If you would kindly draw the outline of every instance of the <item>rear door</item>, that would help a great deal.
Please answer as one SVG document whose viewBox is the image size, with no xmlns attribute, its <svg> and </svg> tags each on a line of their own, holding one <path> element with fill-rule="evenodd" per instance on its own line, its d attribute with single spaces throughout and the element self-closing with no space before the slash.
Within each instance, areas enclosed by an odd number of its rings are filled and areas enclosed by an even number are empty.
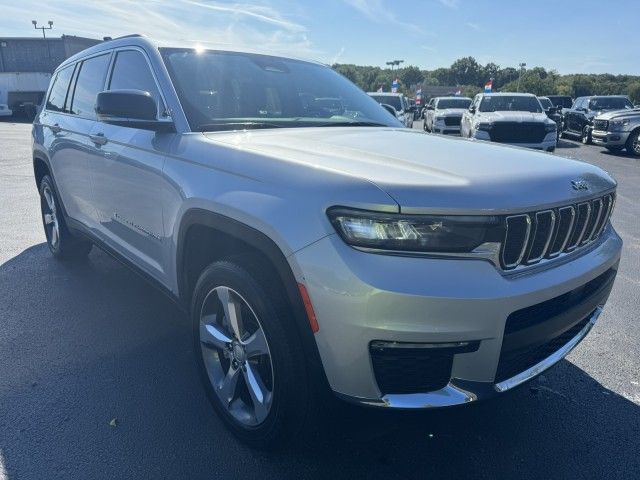
<svg viewBox="0 0 640 480">
<path fill-rule="evenodd" d="M 176 133 L 160 133 L 150 130 L 113 125 L 97 121 L 91 135 L 102 142 L 97 148 L 97 154 L 92 165 L 92 174 L 99 236 L 104 242 L 161 282 L 165 283 L 168 246 L 163 223 L 163 195 L 170 187 L 163 173 L 165 157 L 176 137 Z M 132 47 L 115 50 L 113 62 L 105 90 L 133 89 L 149 92 L 156 101 L 160 119 L 169 120 L 166 114 L 165 102 L 146 54 L 140 49 Z"/>
</svg>

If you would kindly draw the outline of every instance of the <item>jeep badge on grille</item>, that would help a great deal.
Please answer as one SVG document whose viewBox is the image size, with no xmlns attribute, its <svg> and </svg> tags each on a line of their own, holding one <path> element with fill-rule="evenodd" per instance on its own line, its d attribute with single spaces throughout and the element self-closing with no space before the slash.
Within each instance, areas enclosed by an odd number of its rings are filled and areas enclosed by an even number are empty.
<svg viewBox="0 0 640 480">
<path fill-rule="evenodd" d="M 573 189 L 578 191 L 583 190 L 588 190 L 589 186 L 587 182 L 583 180 L 573 180 L 575 181 L 571 181 L 571 184 Z"/>
</svg>

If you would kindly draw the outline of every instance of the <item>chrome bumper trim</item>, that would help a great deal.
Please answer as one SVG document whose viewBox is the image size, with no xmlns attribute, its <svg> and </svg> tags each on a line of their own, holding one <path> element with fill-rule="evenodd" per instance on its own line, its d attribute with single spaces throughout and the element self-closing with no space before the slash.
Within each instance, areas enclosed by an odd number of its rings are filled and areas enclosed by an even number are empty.
<svg viewBox="0 0 640 480">
<path fill-rule="evenodd" d="M 551 367 L 562 359 L 586 336 L 593 326 L 603 310 L 603 305 L 599 305 L 593 313 L 589 321 L 581 331 L 567 343 L 562 347 L 551 355 L 528 369 L 515 376 L 494 385 L 496 392 L 503 392 L 511 389 L 531 379 Z"/>
</svg>

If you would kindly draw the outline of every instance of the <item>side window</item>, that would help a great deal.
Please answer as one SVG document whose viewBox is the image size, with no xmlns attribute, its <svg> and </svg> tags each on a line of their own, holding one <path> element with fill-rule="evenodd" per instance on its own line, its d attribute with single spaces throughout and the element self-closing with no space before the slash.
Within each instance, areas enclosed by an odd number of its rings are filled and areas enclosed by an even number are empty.
<svg viewBox="0 0 640 480">
<path fill-rule="evenodd" d="M 106 54 L 91 58 L 82 62 L 76 83 L 70 113 L 76 114 L 84 118 L 95 119 L 95 106 L 97 94 L 103 90 L 104 82 L 110 58 L 110 54 Z"/>
<path fill-rule="evenodd" d="M 584 103 L 583 100 L 585 100 L 581 97 L 577 99 L 576 100 L 573 107 L 574 110 L 582 107 L 583 103 Z"/>
<path fill-rule="evenodd" d="M 67 98 L 67 94 L 69 87 L 70 81 L 74 71 L 74 66 L 70 66 L 59 71 L 56 75 L 52 82 L 52 86 L 46 104 L 46 109 L 51 111 L 64 112 L 65 110 L 65 102 Z"/>
<path fill-rule="evenodd" d="M 159 112 L 164 111 L 159 91 L 146 59 L 144 55 L 140 52 L 135 50 L 126 50 L 117 52 L 108 90 L 133 89 L 149 92 L 157 103 Z"/>
</svg>

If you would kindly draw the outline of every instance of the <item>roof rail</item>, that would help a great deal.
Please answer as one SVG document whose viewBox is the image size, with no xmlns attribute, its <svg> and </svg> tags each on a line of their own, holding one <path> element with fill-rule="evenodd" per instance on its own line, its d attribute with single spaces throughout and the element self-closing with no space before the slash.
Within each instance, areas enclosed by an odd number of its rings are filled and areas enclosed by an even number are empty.
<svg viewBox="0 0 640 480">
<path fill-rule="evenodd" d="M 143 35 L 135 33 L 136 34 L 131 34 L 118 37 L 114 38 L 110 38 L 109 40 L 117 40 L 121 39 L 138 37 L 142 37 Z"/>
</svg>

